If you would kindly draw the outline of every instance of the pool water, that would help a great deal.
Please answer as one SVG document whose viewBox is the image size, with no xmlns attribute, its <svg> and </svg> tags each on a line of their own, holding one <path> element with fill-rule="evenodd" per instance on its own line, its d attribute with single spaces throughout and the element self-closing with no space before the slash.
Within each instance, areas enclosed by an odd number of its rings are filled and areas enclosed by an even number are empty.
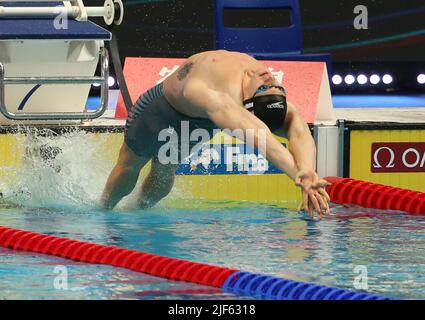
<svg viewBox="0 0 425 320">
<path fill-rule="evenodd" d="M 336 206 L 332 208 L 332 215 L 319 222 L 309 220 L 307 216 L 274 206 L 259 205 L 239 206 L 234 203 L 226 207 L 195 209 L 173 209 L 161 204 L 152 210 L 129 212 L 117 212 L 78 208 L 69 206 L 49 208 L 28 208 L 12 206 L 0 206 L 0 225 L 102 244 L 113 245 L 173 257 L 248 271 L 268 274 L 286 278 L 355 290 L 356 281 L 361 271 L 363 282 L 367 275 L 367 292 L 405 299 L 425 299 L 425 217 L 409 216 L 399 212 L 382 211 L 353 207 Z M 0 299 L 241 299 L 218 289 L 189 283 L 170 281 L 120 268 L 100 265 L 90 265 L 55 257 L 0 248 Z M 66 270 L 67 288 L 63 286 L 57 287 L 57 275 Z"/>
</svg>

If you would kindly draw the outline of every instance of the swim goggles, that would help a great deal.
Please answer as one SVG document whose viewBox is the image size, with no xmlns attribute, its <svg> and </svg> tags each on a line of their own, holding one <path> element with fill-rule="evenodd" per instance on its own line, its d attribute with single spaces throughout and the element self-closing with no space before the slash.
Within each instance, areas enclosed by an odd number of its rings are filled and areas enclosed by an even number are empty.
<svg viewBox="0 0 425 320">
<path fill-rule="evenodd" d="M 284 88 L 282 86 L 268 85 L 261 85 L 256 91 L 254 95 L 255 96 L 257 94 L 262 93 L 272 88 L 276 88 L 280 90 L 283 94 L 284 95 L 286 96 L 286 92 Z"/>
</svg>

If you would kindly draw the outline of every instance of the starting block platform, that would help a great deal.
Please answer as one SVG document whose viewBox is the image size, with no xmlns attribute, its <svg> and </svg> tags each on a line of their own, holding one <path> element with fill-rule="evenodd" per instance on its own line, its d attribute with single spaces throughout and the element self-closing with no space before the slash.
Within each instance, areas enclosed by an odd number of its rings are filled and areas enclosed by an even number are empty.
<svg viewBox="0 0 425 320">
<path fill-rule="evenodd" d="M 65 2 L 0 2 L 0 107 L 3 114 L 0 115 L 0 124 L 9 124 L 16 120 L 28 120 L 24 123 L 33 123 L 42 120 L 58 120 L 81 119 L 99 116 L 106 110 L 109 70 L 108 53 L 103 45 L 111 39 L 111 33 L 105 29 L 90 21 L 78 21 L 74 19 L 44 18 L 3 18 L 1 14 L 4 10 L 12 8 L 28 9 L 48 6 L 56 8 L 65 7 Z M 96 82 L 102 84 L 102 104 L 96 112 L 87 113 L 85 107 L 91 84 Z M 101 77 L 95 77 L 95 73 L 100 60 Z"/>
<path fill-rule="evenodd" d="M 68 20 L 66 24 L 55 26 L 55 19 L 0 19 L 0 41 L 29 40 L 102 40 L 109 41 L 111 38 L 111 33 L 102 27 L 101 27 L 90 21 L 82 22 L 72 20 Z M 1 6 L 4 4 L 0 2 Z"/>
</svg>

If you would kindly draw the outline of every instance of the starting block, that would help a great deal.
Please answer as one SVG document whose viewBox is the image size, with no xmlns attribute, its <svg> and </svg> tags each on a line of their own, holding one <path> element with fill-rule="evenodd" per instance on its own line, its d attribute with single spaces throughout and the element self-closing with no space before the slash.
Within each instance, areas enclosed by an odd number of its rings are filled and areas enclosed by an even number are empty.
<svg viewBox="0 0 425 320">
<path fill-rule="evenodd" d="M 111 40 L 111 33 L 105 29 L 86 19 L 91 16 L 103 16 L 107 24 L 121 24 L 123 9 L 121 0 L 106 0 L 104 7 L 84 7 L 82 0 L 64 1 L 65 2 L 27 1 L 0 1 L 0 124 L 9 124 L 17 120 L 45 120 L 74 120 L 93 119 L 100 116 L 106 111 L 108 104 L 108 95 L 109 61 L 108 52 L 104 46 L 105 42 Z M 101 84 L 101 105 L 95 112 L 86 112 L 85 108 L 90 87 L 94 83 Z M 101 76 L 94 76 L 99 62 Z"/>
</svg>

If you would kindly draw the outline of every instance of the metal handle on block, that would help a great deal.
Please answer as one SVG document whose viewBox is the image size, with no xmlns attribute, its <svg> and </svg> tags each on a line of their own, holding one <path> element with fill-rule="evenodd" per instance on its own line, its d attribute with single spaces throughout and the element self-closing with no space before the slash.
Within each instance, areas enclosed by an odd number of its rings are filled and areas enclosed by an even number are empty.
<svg viewBox="0 0 425 320">
<path fill-rule="evenodd" d="M 13 120 L 81 120 L 94 119 L 102 116 L 107 109 L 109 96 L 109 87 L 108 83 L 109 73 L 109 55 L 106 48 L 100 48 L 101 77 L 10 77 L 6 78 L 3 64 L 0 61 L 0 112 L 7 118 Z M 92 84 L 97 83 L 101 84 L 101 105 L 95 112 L 65 112 L 57 113 L 53 112 L 33 113 L 13 113 L 7 110 L 5 103 L 5 85 L 9 84 L 78 84 Z"/>
<path fill-rule="evenodd" d="M 83 0 L 69 0 L 62 6 L 45 6 L 41 7 L 27 6 L 1 6 L 1 0 L 0 3 L 0 19 L 4 18 L 8 19 L 12 18 L 16 18 L 20 19 L 25 18 L 50 18 L 52 19 L 58 17 L 75 19 L 78 21 L 88 21 L 88 17 L 104 17 L 104 22 L 108 25 L 119 25 L 123 22 L 124 8 L 122 0 L 105 0 L 103 6 L 87 7 L 84 5 Z M 34 0 L 31 2 L 43 2 L 40 0 Z M 16 1 L 13 2 L 19 2 L 24 0 Z M 50 2 L 52 0 L 46 0 Z"/>
</svg>

